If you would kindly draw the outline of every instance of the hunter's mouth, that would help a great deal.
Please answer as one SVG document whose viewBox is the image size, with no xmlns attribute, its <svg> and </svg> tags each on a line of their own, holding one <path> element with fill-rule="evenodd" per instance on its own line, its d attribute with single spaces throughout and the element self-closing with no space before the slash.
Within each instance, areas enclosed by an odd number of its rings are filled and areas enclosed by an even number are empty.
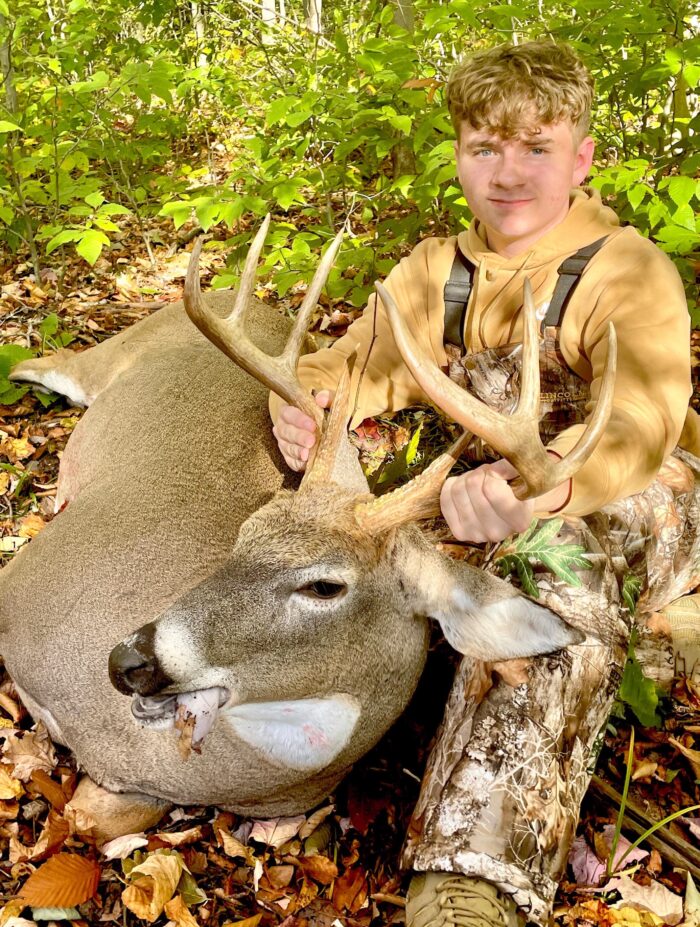
<svg viewBox="0 0 700 927">
<path fill-rule="evenodd" d="M 216 720 L 219 709 L 228 703 L 232 694 L 227 688 L 215 686 L 209 688 L 174 694 L 150 696 L 133 695 L 131 708 L 132 714 L 139 724 L 154 730 L 164 730 L 174 727 L 177 718 L 194 718 L 192 741 L 193 746 L 199 746 L 210 732 Z"/>
</svg>

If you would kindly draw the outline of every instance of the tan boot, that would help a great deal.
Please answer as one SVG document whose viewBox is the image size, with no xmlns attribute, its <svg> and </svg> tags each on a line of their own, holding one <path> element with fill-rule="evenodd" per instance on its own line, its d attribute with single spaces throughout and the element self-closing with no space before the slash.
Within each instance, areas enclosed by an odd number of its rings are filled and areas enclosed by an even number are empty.
<svg viewBox="0 0 700 927">
<path fill-rule="evenodd" d="M 515 904 L 498 890 L 496 886 L 481 879 L 468 877 L 460 874 L 443 872 L 414 873 L 409 886 L 406 903 L 406 927 L 519 927 L 526 922 L 519 918 Z"/>
</svg>

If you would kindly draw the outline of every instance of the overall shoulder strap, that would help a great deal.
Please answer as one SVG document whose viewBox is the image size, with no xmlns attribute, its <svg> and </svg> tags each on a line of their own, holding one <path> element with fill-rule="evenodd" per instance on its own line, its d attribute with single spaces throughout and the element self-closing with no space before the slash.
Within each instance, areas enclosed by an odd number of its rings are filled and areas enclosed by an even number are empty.
<svg viewBox="0 0 700 927">
<path fill-rule="evenodd" d="M 565 259 L 557 270 L 559 276 L 546 315 L 542 323 L 544 327 L 561 326 L 568 302 L 586 266 L 607 240 L 607 235 L 578 250 L 574 255 Z"/>
<path fill-rule="evenodd" d="M 474 264 L 462 254 L 458 246 L 449 277 L 444 289 L 445 314 L 444 323 L 444 342 L 463 348 L 463 336 L 464 322 L 475 269 Z"/>
</svg>

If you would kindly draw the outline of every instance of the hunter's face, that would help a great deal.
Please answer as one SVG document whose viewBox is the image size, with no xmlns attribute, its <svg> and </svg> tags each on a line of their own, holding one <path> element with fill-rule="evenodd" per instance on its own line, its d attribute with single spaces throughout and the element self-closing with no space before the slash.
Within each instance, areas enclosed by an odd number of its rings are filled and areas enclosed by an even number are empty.
<svg viewBox="0 0 700 927">
<path fill-rule="evenodd" d="M 467 123 L 462 123 L 460 137 L 455 146 L 458 177 L 470 209 L 485 227 L 489 247 L 505 257 L 514 256 L 529 249 L 548 231 L 562 221 L 568 212 L 570 191 L 583 182 L 591 166 L 594 144 L 590 136 L 578 141 L 574 128 L 568 121 L 546 125 L 540 125 L 523 131 L 515 138 L 504 138 L 486 129 L 476 129 Z"/>
</svg>

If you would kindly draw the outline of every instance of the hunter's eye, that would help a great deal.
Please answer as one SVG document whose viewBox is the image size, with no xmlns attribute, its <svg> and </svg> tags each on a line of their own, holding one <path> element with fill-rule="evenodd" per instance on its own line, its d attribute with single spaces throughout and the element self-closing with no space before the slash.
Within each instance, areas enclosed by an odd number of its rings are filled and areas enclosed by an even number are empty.
<svg viewBox="0 0 700 927">
<path fill-rule="evenodd" d="M 347 588 L 345 584 L 329 581 L 320 580 L 307 584 L 296 591 L 311 598 L 324 599 L 330 599 L 337 598 L 344 594 Z"/>
</svg>

